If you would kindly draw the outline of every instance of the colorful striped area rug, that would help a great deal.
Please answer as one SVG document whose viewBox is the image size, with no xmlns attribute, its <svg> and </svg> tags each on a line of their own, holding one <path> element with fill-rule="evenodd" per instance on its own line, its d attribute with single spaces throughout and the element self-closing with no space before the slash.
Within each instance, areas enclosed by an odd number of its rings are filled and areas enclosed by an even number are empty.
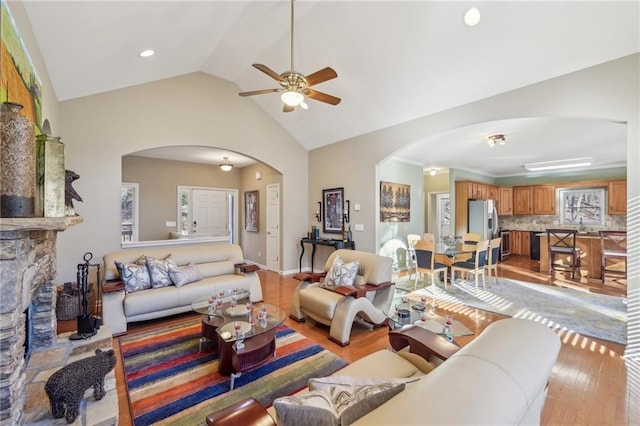
<svg viewBox="0 0 640 426">
<path fill-rule="evenodd" d="M 264 364 L 243 374 L 235 380 L 235 389 L 230 392 L 230 377 L 218 374 L 218 357 L 215 347 L 206 341 L 200 352 L 201 323 L 199 317 L 189 317 L 182 320 L 169 322 L 149 331 L 134 332 L 119 338 L 133 420 L 135 425 L 166 424 L 195 425 L 205 424 L 206 415 L 224 408 L 245 397 L 253 397 L 267 407 L 275 398 L 293 393 L 306 386 L 309 378 L 327 376 L 346 365 L 346 361 L 286 326 L 281 326 L 276 332 L 276 355 Z"/>
</svg>

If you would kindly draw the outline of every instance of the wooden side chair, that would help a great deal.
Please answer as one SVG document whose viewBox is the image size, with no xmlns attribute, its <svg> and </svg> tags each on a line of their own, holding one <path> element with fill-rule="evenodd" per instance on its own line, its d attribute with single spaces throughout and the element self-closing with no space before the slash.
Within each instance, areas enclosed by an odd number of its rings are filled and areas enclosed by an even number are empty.
<svg viewBox="0 0 640 426">
<path fill-rule="evenodd" d="M 485 267 L 487 263 L 488 256 L 489 240 L 484 240 L 477 243 L 474 259 L 473 261 L 462 261 L 454 262 L 451 266 L 451 279 L 452 283 L 455 281 L 456 273 L 459 272 L 466 275 L 467 281 L 472 273 L 474 276 L 476 291 L 478 290 L 479 276 L 482 276 L 482 281 L 483 289 L 486 289 L 485 282 Z"/>
<path fill-rule="evenodd" d="M 485 267 L 488 275 L 490 278 L 493 270 L 497 285 L 498 280 L 497 273 L 497 265 L 500 259 L 501 251 L 501 243 L 502 239 L 500 237 L 489 240 L 488 257 L 488 261 Z"/>
<path fill-rule="evenodd" d="M 475 256 L 476 247 L 478 243 L 482 240 L 482 235 L 478 233 L 466 233 L 462 235 L 461 248 L 465 253 L 459 254 L 454 257 L 454 262 L 459 261 L 463 261 L 472 260 Z"/>
<path fill-rule="evenodd" d="M 551 276 L 553 270 L 559 270 L 565 272 L 571 271 L 571 278 L 575 280 L 576 270 L 580 274 L 581 258 L 581 250 L 576 246 L 577 238 L 577 230 L 567 229 L 547 229 L 548 249 L 549 267 L 548 272 Z M 556 263 L 556 259 L 558 255 L 563 263 Z"/>
<path fill-rule="evenodd" d="M 622 277 L 626 279 L 627 275 L 627 235 L 626 231 L 599 231 L 600 238 L 601 260 L 601 282 L 605 283 L 605 274 L 610 274 L 615 276 Z M 624 262 L 624 269 L 621 269 L 618 265 Z"/>
<path fill-rule="evenodd" d="M 445 289 L 447 285 L 447 277 L 448 269 L 447 265 L 435 262 L 435 242 L 431 241 L 419 240 L 414 247 L 416 258 L 416 278 L 414 284 L 414 290 L 416 289 L 419 274 L 426 275 L 431 277 L 432 293 L 435 294 L 435 275 L 443 274 L 443 281 Z M 427 286 L 427 282 L 425 278 L 425 287 Z"/>
</svg>

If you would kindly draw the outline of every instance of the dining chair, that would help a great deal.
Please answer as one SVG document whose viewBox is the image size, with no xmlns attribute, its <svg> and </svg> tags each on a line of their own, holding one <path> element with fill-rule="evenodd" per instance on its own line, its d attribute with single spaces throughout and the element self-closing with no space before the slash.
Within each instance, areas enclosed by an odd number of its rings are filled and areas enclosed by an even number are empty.
<svg viewBox="0 0 640 426">
<path fill-rule="evenodd" d="M 571 278 L 575 280 L 576 270 L 580 275 L 581 257 L 581 250 L 576 245 L 578 231 L 573 229 L 547 229 L 548 255 L 549 263 L 548 272 L 551 276 L 552 271 L 557 270 L 566 272 L 571 271 Z M 556 263 L 556 256 L 560 256 L 560 260 L 567 263 Z"/>
<path fill-rule="evenodd" d="M 415 254 L 414 247 L 417 241 L 421 240 L 421 236 L 418 234 L 408 234 L 407 237 L 408 246 L 407 250 L 410 264 L 409 269 L 409 279 L 411 279 L 412 271 L 415 271 Z"/>
<path fill-rule="evenodd" d="M 466 233 L 462 235 L 461 244 L 461 251 L 464 253 L 458 254 L 454 257 L 454 262 L 459 261 L 467 261 L 473 259 L 475 255 L 476 247 L 477 243 L 481 241 L 482 235 L 478 233 Z"/>
<path fill-rule="evenodd" d="M 456 273 L 460 272 L 461 276 L 466 273 L 466 278 L 468 281 L 472 273 L 474 276 L 476 293 L 478 289 L 478 277 L 482 275 L 482 281 L 483 289 L 486 289 L 485 282 L 485 267 L 487 263 L 488 256 L 489 240 L 481 240 L 476 245 L 476 249 L 473 261 L 460 261 L 454 262 L 451 266 L 451 278 L 452 286 L 455 281 Z"/>
<path fill-rule="evenodd" d="M 601 261 L 601 282 L 605 283 L 605 274 L 610 274 L 616 276 L 622 277 L 626 279 L 627 275 L 627 235 L 626 231 L 599 231 L 600 239 Z M 619 264 L 624 262 L 624 271 L 619 267 L 611 267 Z"/>
<path fill-rule="evenodd" d="M 485 266 L 488 276 L 491 277 L 493 271 L 496 280 L 496 284 L 498 283 L 497 270 L 497 265 L 500 259 L 501 249 L 501 244 L 502 238 L 499 237 L 489 240 L 488 255 L 488 261 L 486 266 Z"/>
<path fill-rule="evenodd" d="M 443 283 L 446 290 L 447 284 L 447 279 L 448 267 L 444 264 L 435 262 L 435 242 L 431 241 L 419 240 L 414 247 L 416 259 L 416 278 L 414 282 L 414 290 L 416 289 L 419 275 L 425 275 L 430 276 L 432 288 L 431 291 L 434 295 L 436 287 L 435 280 L 436 273 L 439 279 L 441 273 L 443 276 Z M 425 288 L 427 285 L 427 280 L 425 279 Z"/>
</svg>

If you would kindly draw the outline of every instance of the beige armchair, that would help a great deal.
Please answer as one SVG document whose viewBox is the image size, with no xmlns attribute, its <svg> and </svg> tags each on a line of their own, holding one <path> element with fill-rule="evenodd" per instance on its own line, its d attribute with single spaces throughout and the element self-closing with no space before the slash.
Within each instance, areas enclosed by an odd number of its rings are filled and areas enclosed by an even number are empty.
<svg viewBox="0 0 640 426">
<path fill-rule="evenodd" d="M 308 317 L 319 323 L 330 326 L 330 334 L 329 339 L 342 346 L 348 345 L 352 326 L 354 321 L 371 328 L 376 325 L 386 324 L 387 317 L 385 313 L 389 312 L 392 302 L 395 286 L 391 281 L 393 258 L 361 251 L 343 249 L 334 251 L 327 261 L 324 268 L 324 274 L 310 274 L 308 278 L 300 282 L 294 293 L 293 298 L 290 317 L 296 321 L 301 322 Z M 337 255 L 341 257 L 345 263 L 359 261 L 359 268 L 354 286 L 341 286 L 333 288 L 323 288 L 324 279 Z M 321 281 L 313 282 L 316 278 Z"/>
</svg>

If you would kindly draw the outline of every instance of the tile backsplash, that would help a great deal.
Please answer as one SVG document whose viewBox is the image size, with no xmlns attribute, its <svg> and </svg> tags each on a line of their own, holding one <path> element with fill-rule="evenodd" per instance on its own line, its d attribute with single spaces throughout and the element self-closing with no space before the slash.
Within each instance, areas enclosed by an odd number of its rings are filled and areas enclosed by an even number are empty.
<svg viewBox="0 0 640 426">
<path fill-rule="evenodd" d="M 554 224 L 554 220 L 559 222 L 559 216 L 553 215 L 515 215 L 511 216 L 499 216 L 499 227 L 503 230 L 518 230 L 543 231 L 548 228 L 578 228 L 578 226 L 572 225 L 564 225 Z M 609 226 L 584 226 L 582 231 L 589 232 L 596 232 L 602 230 L 615 230 L 626 231 L 626 215 L 607 215 L 604 222 L 610 224 Z"/>
</svg>

